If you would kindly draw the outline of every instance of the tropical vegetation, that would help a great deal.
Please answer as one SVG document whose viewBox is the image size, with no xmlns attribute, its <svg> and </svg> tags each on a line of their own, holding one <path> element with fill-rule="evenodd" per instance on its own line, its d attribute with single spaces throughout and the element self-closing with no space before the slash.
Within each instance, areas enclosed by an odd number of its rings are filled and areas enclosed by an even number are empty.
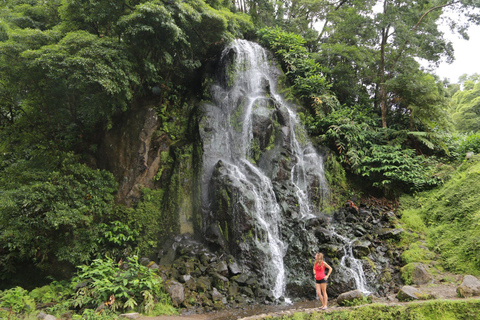
<svg viewBox="0 0 480 320">
<path fill-rule="evenodd" d="M 57 301 L 49 310 L 56 315 L 74 307 L 78 317 L 90 318 L 97 304 L 107 301 L 110 294 L 115 292 L 120 311 L 133 309 L 152 314 L 173 312 L 159 276 L 138 263 L 138 256 L 152 254 L 162 240 L 179 230 L 170 213 L 177 204 L 172 195 L 180 192 L 178 171 L 172 163 L 185 156 L 178 150 L 194 140 L 200 115 L 196 102 L 208 99 L 206 73 L 211 72 L 212 65 L 224 46 L 235 38 L 244 38 L 258 42 L 270 50 L 285 74 L 282 94 L 302 107 L 301 117 L 313 141 L 329 149 L 329 162 L 342 179 L 330 178 L 331 188 L 340 200 L 353 193 L 361 197 L 373 196 L 405 204 L 404 221 L 419 221 L 431 249 L 442 256 L 445 268 L 458 272 L 480 273 L 478 206 L 472 190 L 478 190 L 478 159 L 470 155 L 480 153 L 480 78 L 479 74 L 465 75 L 454 84 L 433 74 L 419 63 L 420 59 L 432 65 L 455 58 L 452 46 L 437 25 L 446 9 L 464 17 L 464 24 L 449 19 L 450 26 L 461 35 L 468 38 L 468 23 L 480 23 L 477 1 L 347 0 L 280 1 L 264 0 L 100 0 L 1 0 L 0 8 L 0 291 L 0 314 L 33 313 L 35 304 Z M 156 188 L 145 188 L 135 203 L 128 203 L 117 197 L 119 177 L 102 165 L 98 155 L 104 137 L 126 113 L 146 105 L 152 105 L 160 123 L 158 131 L 177 151 L 161 154 L 165 164 L 157 174 Z M 129 261 L 130 269 L 123 270 L 118 261 Z M 187 153 L 194 154 L 197 149 L 193 146 Z"/>
</svg>

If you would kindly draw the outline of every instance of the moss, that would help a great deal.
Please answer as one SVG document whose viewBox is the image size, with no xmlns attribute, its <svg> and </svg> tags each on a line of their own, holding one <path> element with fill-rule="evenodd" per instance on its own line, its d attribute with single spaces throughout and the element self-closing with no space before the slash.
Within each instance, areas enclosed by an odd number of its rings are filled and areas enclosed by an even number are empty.
<svg viewBox="0 0 480 320">
<path fill-rule="evenodd" d="M 415 229 L 418 231 L 425 230 L 428 247 L 435 252 L 440 254 L 443 266 L 450 271 L 462 273 L 469 273 L 475 275 L 480 275 L 480 248 L 477 243 L 480 236 L 480 199 L 476 191 L 480 189 L 480 159 L 472 159 L 474 160 L 462 163 L 448 181 L 442 186 L 436 189 L 418 194 L 415 198 L 402 199 L 402 220 L 410 226 L 421 217 L 425 226 Z"/>
<path fill-rule="evenodd" d="M 346 173 L 343 167 L 334 155 L 328 155 L 325 160 L 324 167 L 325 171 L 325 175 L 330 191 L 329 198 L 330 206 L 324 207 L 324 211 L 328 212 L 338 205 L 344 203 L 348 199 L 350 195 L 349 186 L 347 182 Z"/>
<path fill-rule="evenodd" d="M 407 250 L 404 251 L 401 256 L 402 260 L 406 263 L 423 262 L 428 262 L 434 258 L 435 257 L 435 253 L 431 252 L 430 250 L 420 243 L 419 242 L 415 242 L 410 244 Z"/>
<path fill-rule="evenodd" d="M 331 310 L 327 312 L 300 313 L 303 315 L 297 313 L 282 316 L 282 320 L 297 319 L 322 320 L 331 320 L 335 319 L 350 320 L 369 320 L 373 319 L 396 320 L 408 320 L 412 319 L 435 320 L 440 319 L 444 320 L 453 319 L 479 319 L 478 315 L 478 311 L 480 307 L 480 299 L 466 299 L 464 300 L 458 300 L 446 301 L 442 300 L 418 302 L 413 302 L 408 304 L 396 305 L 391 305 L 375 304 L 360 306 L 355 308 L 342 310 Z"/>
<path fill-rule="evenodd" d="M 387 283 L 391 281 L 392 279 L 392 275 L 390 269 L 386 268 L 384 270 L 383 268 L 382 275 L 380 281 L 382 283 Z"/>
<path fill-rule="evenodd" d="M 400 269 L 401 277 L 403 281 L 406 285 L 409 285 L 413 283 L 413 273 L 417 264 L 415 263 L 411 263 L 406 265 Z"/>
<path fill-rule="evenodd" d="M 376 266 L 374 262 L 369 258 L 366 256 L 365 256 L 361 258 L 363 259 L 361 260 L 367 261 L 367 262 L 369 265 L 373 273 L 377 272 L 376 271 Z"/>
<path fill-rule="evenodd" d="M 250 149 L 249 154 L 250 156 L 249 161 L 254 164 L 256 164 L 257 163 L 259 159 L 261 154 L 260 143 L 258 138 L 255 138 L 250 144 Z"/>
</svg>

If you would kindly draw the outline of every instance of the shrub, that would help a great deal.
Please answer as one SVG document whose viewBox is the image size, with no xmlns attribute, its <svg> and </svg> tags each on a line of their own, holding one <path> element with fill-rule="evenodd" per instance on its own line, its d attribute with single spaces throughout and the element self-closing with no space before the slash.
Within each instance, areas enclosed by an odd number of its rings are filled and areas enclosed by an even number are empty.
<svg viewBox="0 0 480 320">
<path fill-rule="evenodd" d="M 112 306 L 113 310 L 123 310 L 136 309 L 142 312 L 149 313 L 153 311 L 156 303 L 160 301 L 164 304 L 169 304 L 169 296 L 164 292 L 161 277 L 152 270 L 143 265 L 139 264 L 137 255 L 128 258 L 125 262 L 117 262 L 107 257 L 104 259 L 95 259 L 91 265 L 84 265 L 80 266 L 77 276 L 72 281 L 78 284 L 82 283 L 85 285 L 77 291 L 73 300 L 73 307 L 79 307 L 94 308 L 102 303 L 107 301 L 112 294 L 115 298 L 115 302 Z"/>
<path fill-rule="evenodd" d="M 16 287 L 4 291 L 0 291 L 0 314 L 1 318 L 6 317 L 11 313 L 18 314 L 27 314 L 32 313 L 35 309 L 35 303 L 32 297 L 29 296 L 28 291 L 20 287 Z"/>
<path fill-rule="evenodd" d="M 467 152 L 473 152 L 476 154 L 480 154 L 480 132 L 477 133 L 468 135 L 459 145 L 458 151 L 460 158 L 464 158 Z"/>
<path fill-rule="evenodd" d="M 415 156 L 415 151 L 412 149 L 403 149 L 399 146 L 379 145 L 373 145 L 366 156 L 361 159 L 361 163 L 358 168 L 358 172 L 363 176 L 368 178 L 372 183 L 373 186 L 383 188 L 391 192 L 400 191 L 402 190 L 408 192 L 418 191 L 435 186 L 440 184 L 442 180 L 432 175 L 431 165 L 426 158 L 419 156 Z"/>
<path fill-rule="evenodd" d="M 113 194 L 117 185 L 112 174 L 106 171 L 92 169 L 83 164 L 77 163 L 77 157 L 69 153 L 39 152 L 31 152 L 26 159 L 16 159 L 9 163 L 2 162 L 5 166 L 0 172 L 0 183 L 4 182 L 0 199 L 0 224 L 3 230 L 0 234 L 0 245 L 3 249 L 0 253 L 0 279 L 11 278 L 17 264 L 27 264 L 50 270 L 54 269 L 57 261 L 64 261 L 74 265 L 87 262 L 98 253 L 99 223 L 106 220 L 112 210 Z"/>
<path fill-rule="evenodd" d="M 432 252 L 427 248 L 417 241 L 416 243 L 411 243 L 407 250 L 404 251 L 401 256 L 402 260 L 407 264 L 417 262 L 427 262 L 431 260 L 435 257 L 435 253 Z"/>
</svg>

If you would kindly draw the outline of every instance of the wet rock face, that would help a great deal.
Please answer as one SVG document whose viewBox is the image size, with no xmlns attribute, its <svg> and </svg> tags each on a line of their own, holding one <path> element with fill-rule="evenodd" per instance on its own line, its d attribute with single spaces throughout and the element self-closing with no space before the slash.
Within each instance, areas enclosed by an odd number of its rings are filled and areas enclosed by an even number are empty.
<svg viewBox="0 0 480 320">
<path fill-rule="evenodd" d="M 153 179 L 157 173 L 159 168 L 162 164 L 160 155 L 162 151 L 167 151 L 171 142 L 168 136 L 155 137 L 154 134 L 159 126 L 159 120 L 153 107 L 145 106 L 132 106 L 132 109 L 126 113 L 116 122 L 111 130 L 107 131 L 97 152 L 98 166 L 103 169 L 106 169 L 113 173 L 119 184 L 117 199 L 121 202 L 128 205 L 140 197 L 140 187 L 147 187 L 152 188 L 155 180 Z"/>
<path fill-rule="evenodd" d="M 177 236 L 177 237 L 164 245 L 158 256 L 158 265 L 149 262 L 148 265 L 156 265 L 155 269 L 161 274 L 167 291 L 176 306 L 198 312 L 202 312 L 236 307 L 256 303 L 269 303 L 274 300 L 268 288 L 264 287 L 259 279 L 259 275 L 248 271 L 240 267 L 232 255 L 221 254 L 212 252 L 201 243 L 194 240 L 188 235 Z"/>
<path fill-rule="evenodd" d="M 362 265 L 368 291 L 383 296 L 399 287 L 400 281 L 399 269 L 402 264 L 400 259 L 401 251 L 385 239 L 398 239 L 403 230 L 394 228 L 396 217 L 394 213 L 389 210 L 382 210 L 382 208 L 362 206 L 357 209 L 351 207 L 341 208 L 334 213 L 334 220 L 330 222 L 336 232 L 352 240 L 352 249 L 353 255 Z M 347 291 L 356 289 L 354 280 L 339 263 L 333 262 L 334 272 L 331 278 L 331 285 L 328 292 L 335 296 Z M 344 254 L 344 247 L 337 237 L 330 237 L 331 240 L 323 243 L 320 250 L 327 256 L 326 261 L 339 261 Z M 390 236 L 385 237 L 386 233 Z"/>
</svg>

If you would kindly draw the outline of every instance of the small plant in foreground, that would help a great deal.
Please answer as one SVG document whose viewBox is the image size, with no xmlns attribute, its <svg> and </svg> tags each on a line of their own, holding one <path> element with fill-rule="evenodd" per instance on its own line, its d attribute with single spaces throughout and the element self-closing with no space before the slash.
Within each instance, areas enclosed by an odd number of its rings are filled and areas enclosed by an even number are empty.
<svg viewBox="0 0 480 320">
<path fill-rule="evenodd" d="M 4 291 L 0 291 L 0 318 L 3 319 L 5 315 L 5 317 L 10 318 L 11 314 L 27 314 L 32 313 L 35 309 L 35 303 L 33 299 L 28 295 L 28 291 L 20 287 L 16 287 Z"/>
<path fill-rule="evenodd" d="M 74 307 L 87 308 L 94 308 L 108 300 L 112 294 L 115 298 L 115 302 L 111 307 L 112 311 L 121 310 L 119 311 L 134 310 L 142 312 L 149 313 L 153 311 L 156 303 L 160 302 L 164 304 L 171 305 L 169 296 L 164 292 L 161 277 L 152 270 L 140 264 L 137 256 L 128 257 L 126 262 L 117 263 L 107 256 L 105 259 L 95 259 L 90 266 L 84 265 L 79 267 L 78 276 L 72 281 L 83 286 L 77 290 L 72 303 Z"/>
</svg>

